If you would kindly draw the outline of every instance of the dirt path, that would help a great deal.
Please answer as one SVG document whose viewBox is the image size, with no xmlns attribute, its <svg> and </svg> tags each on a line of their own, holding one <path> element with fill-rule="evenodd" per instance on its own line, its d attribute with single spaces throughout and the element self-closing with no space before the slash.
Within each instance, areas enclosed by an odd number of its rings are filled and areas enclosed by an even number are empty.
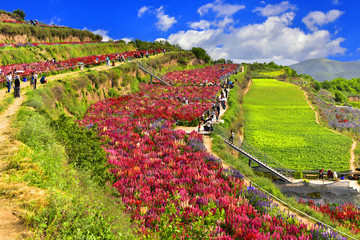
<svg viewBox="0 0 360 240">
<path fill-rule="evenodd" d="M 30 232 L 26 229 L 21 221 L 16 215 L 16 207 L 12 206 L 10 201 L 6 199 L 0 199 L 0 239 L 3 240 L 24 239 L 31 237 L 31 232 Z"/>
<path fill-rule="evenodd" d="M 17 217 L 15 213 L 19 211 L 18 205 L 17 207 L 11 200 L 4 198 L 0 198 L 0 239 L 23 239 L 31 236 L 31 232 L 25 228 L 20 218 Z M 12 105 L 9 106 L 4 112 L 0 114 L 0 167 L 2 170 L 5 164 L 3 160 L 16 152 L 18 146 L 13 138 L 13 131 L 11 128 L 12 123 L 15 117 L 17 112 L 24 100 L 24 98 L 17 98 Z M 0 174 L 0 179 L 2 178 Z"/>
<path fill-rule="evenodd" d="M 18 150 L 18 145 L 16 141 L 14 141 L 14 130 L 11 128 L 17 112 L 25 100 L 26 94 L 25 96 L 26 91 L 30 90 L 30 81 L 26 82 L 21 82 L 21 98 L 16 98 L 12 104 L 8 106 L 6 110 L 0 114 L 0 170 L 4 169 L 6 165 L 5 159 L 14 154 Z M 0 198 L 0 240 L 23 239 L 31 236 L 31 232 L 26 228 L 19 217 L 15 213 L 21 211 L 11 199 L 4 198 Z M 79 71 L 71 72 L 47 77 L 47 81 L 51 81 L 71 76 L 75 76 L 83 71 Z M 5 99 L 9 94 L 5 88 L 0 90 L 0 100 Z M 111 68 L 115 66 L 97 66 L 90 69 L 98 71 Z M 37 87 L 40 88 L 47 85 L 38 84 Z M 13 94 L 13 88 L 12 88 L 10 94 Z M 116 65 L 118 66 L 123 63 L 117 63 Z M 2 177 L 0 172 L 0 182 Z"/>
<path fill-rule="evenodd" d="M 357 144 L 357 143 L 353 138 L 352 140 L 353 142 L 351 147 L 350 154 L 351 156 L 349 161 L 350 163 L 350 169 L 353 171 L 357 170 L 356 169 L 356 156 L 355 151 Z M 315 114 L 316 119 L 316 123 L 328 129 L 334 133 L 345 136 L 345 135 L 342 134 L 334 130 L 322 125 L 320 122 L 320 117 L 318 113 L 310 101 L 308 97 L 308 95 L 306 91 L 304 91 L 305 98 L 307 102 L 314 112 Z"/>
</svg>

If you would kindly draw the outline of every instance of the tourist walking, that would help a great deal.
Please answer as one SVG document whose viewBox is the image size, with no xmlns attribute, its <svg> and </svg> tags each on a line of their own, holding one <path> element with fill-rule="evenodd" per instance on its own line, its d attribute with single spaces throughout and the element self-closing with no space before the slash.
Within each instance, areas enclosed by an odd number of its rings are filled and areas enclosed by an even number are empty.
<svg viewBox="0 0 360 240">
<path fill-rule="evenodd" d="M 36 89 L 37 83 L 38 74 L 36 73 L 34 73 L 33 76 L 33 89 Z"/>
<path fill-rule="evenodd" d="M 234 133 L 232 129 L 230 135 L 229 140 L 232 144 L 233 143 L 234 137 Z"/>
<path fill-rule="evenodd" d="M 6 82 L 8 90 L 8 93 L 10 93 L 11 89 L 12 76 L 11 73 L 8 73 L 6 77 Z"/>
<path fill-rule="evenodd" d="M 324 168 L 322 168 L 319 172 L 319 179 L 324 179 Z"/>
<path fill-rule="evenodd" d="M 17 74 L 15 77 L 14 86 L 14 98 L 20 98 L 20 78 Z"/>
</svg>

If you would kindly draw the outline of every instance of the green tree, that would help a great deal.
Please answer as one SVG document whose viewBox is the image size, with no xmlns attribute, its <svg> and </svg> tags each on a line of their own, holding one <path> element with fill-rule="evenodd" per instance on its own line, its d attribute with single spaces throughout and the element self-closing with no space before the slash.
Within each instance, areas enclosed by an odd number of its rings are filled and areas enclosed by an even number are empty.
<svg viewBox="0 0 360 240">
<path fill-rule="evenodd" d="M 17 15 L 23 20 L 25 20 L 25 17 L 26 15 L 22 9 L 21 10 L 19 9 L 15 10 L 12 12 Z"/>
<path fill-rule="evenodd" d="M 343 93 L 339 91 L 335 91 L 335 99 L 333 99 L 337 102 L 341 102 L 340 103 L 346 102 L 347 98 Z"/>
<path fill-rule="evenodd" d="M 199 59 L 201 59 L 205 61 L 205 63 L 209 63 L 211 60 L 210 56 L 207 53 L 203 48 L 197 47 L 193 47 L 192 50 L 191 50 L 194 55 Z"/>
<path fill-rule="evenodd" d="M 314 81 L 313 84 L 314 89 L 317 91 L 319 91 L 321 88 L 321 83 L 317 81 Z"/>
</svg>

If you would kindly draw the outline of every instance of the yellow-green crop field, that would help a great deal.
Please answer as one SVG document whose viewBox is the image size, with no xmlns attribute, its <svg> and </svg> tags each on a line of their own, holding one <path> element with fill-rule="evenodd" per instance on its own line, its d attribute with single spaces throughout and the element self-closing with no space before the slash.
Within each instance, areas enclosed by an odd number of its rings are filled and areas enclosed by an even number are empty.
<svg viewBox="0 0 360 240">
<path fill-rule="evenodd" d="M 271 77 L 274 77 L 284 74 L 284 70 L 282 68 L 281 70 L 270 72 L 268 72 L 260 73 L 260 75 Z"/>
<path fill-rule="evenodd" d="M 253 79 L 253 83 L 250 90 L 244 98 L 245 124 L 245 139 L 250 143 L 283 164 L 287 167 L 292 169 L 311 170 L 322 168 L 326 169 L 330 168 L 337 171 L 350 169 L 350 151 L 352 142 L 350 138 L 334 133 L 316 123 L 315 114 L 305 99 L 304 92 L 296 86 L 271 79 Z"/>
</svg>

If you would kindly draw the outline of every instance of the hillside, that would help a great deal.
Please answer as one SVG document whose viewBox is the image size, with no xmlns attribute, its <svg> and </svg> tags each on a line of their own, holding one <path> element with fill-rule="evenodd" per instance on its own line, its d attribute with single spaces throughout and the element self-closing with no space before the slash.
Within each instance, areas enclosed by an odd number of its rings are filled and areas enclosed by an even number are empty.
<svg viewBox="0 0 360 240">
<path fill-rule="evenodd" d="M 96 35 L 89 31 L 85 30 L 74 29 L 62 26 L 49 25 L 37 22 L 36 23 L 29 21 L 27 21 L 17 14 L 4 11 L 0 9 L 0 43 L 14 43 L 16 44 L 23 43 L 23 44 L 31 42 L 35 43 L 40 42 L 47 42 L 51 43 L 58 42 L 74 42 L 97 41 L 101 41 L 102 39 L 101 35 Z"/>
<path fill-rule="evenodd" d="M 303 61 L 296 64 L 290 65 L 291 68 L 297 71 L 298 74 L 305 74 L 310 75 L 316 80 L 322 82 L 326 80 L 331 80 L 335 78 L 344 78 L 348 79 L 360 77 L 360 62 L 355 61 L 351 62 L 343 62 L 337 61 L 321 58 L 317 59 L 312 59 Z"/>
</svg>

